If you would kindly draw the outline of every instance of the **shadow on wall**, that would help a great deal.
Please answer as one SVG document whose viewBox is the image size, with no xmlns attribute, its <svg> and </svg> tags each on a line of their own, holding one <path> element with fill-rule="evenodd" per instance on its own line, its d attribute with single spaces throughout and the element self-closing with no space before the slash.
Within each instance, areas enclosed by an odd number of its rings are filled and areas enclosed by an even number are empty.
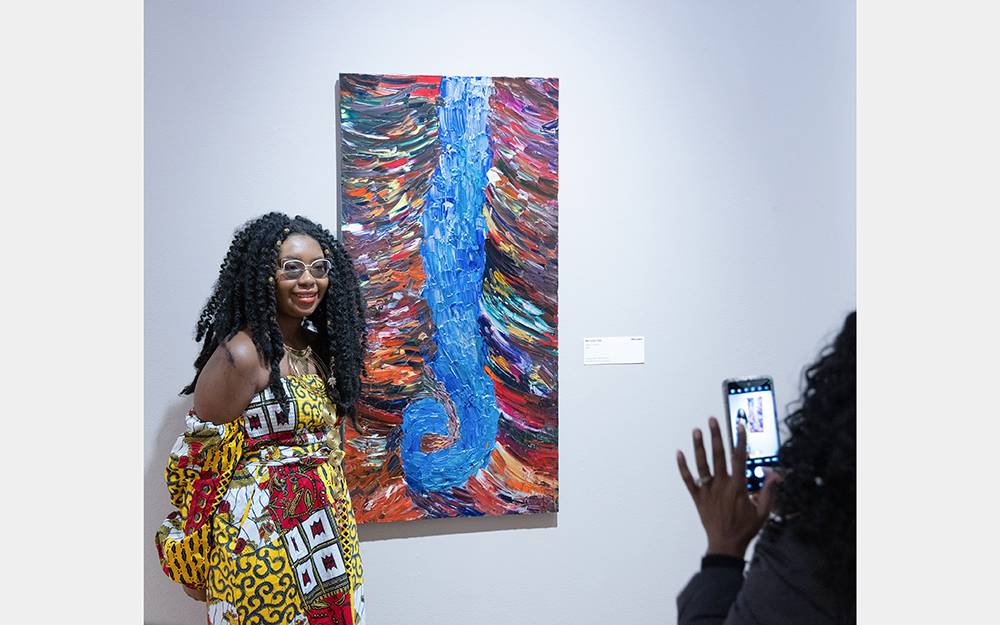
<svg viewBox="0 0 1000 625">
<path fill-rule="evenodd" d="M 463 517 L 432 519 L 420 519 L 379 523 L 365 523 L 358 526 L 359 541 L 363 542 L 418 537 L 472 533 L 524 529 L 553 528 L 558 526 L 558 513 L 539 513 L 498 516 Z"/>
</svg>

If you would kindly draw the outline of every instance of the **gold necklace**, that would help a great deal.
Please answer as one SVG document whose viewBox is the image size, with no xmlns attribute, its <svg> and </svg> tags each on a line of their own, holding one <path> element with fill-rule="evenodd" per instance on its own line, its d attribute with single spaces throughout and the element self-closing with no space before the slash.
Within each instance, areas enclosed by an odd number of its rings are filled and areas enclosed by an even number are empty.
<svg viewBox="0 0 1000 625">
<path fill-rule="evenodd" d="M 300 350 L 293 348 L 286 343 L 282 343 L 288 355 L 288 363 L 292 373 L 299 377 L 305 376 L 308 372 L 310 363 L 316 364 L 312 353 L 311 346 L 307 346 L 304 350 Z"/>
</svg>

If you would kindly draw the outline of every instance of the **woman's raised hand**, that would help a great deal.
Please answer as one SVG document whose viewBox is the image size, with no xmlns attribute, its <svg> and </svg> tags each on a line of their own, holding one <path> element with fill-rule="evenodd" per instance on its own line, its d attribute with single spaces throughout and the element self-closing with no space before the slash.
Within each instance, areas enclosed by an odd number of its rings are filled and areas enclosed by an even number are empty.
<svg viewBox="0 0 1000 625">
<path fill-rule="evenodd" d="M 708 463 L 701 430 L 696 428 L 693 432 L 693 440 L 696 466 L 699 476 L 695 480 L 688 468 L 683 452 L 678 451 L 677 458 L 680 473 L 694 501 L 708 538 L 708 554 L 724 554 L 743 558 L 747 547 L 769 515 L 773 498 L 774 486 L 781 478 L 769 469 L 765 469 L 765 483 L 757 494 L 749 494 L 746 484 L 746 433 L 743 425 L 739 423 L 736 447 L 730 449 L 731 471 L 727 470 L 723 440 L 717 419 L 709 418 L 709 425 L 712 441 L 712 457 L 714 474 Z"/>
</svg>

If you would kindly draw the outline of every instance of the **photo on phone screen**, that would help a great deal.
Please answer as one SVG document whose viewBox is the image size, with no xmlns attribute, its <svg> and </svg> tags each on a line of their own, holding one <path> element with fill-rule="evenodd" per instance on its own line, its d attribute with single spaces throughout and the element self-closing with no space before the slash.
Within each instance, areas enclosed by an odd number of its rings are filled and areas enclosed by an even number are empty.
<svg viewBox="0 0 1000 625">
<path fill-rule="evenodd" d="M 728 422 L 733 443 L 737 442 L 737 425 L 742 422 L 746 432 L 748 489 L 755 491 L 762 487 L 764 479 L 763 467 L 776 465 L 779 446 L 778 422 L 772 380 L 768 375 L 741 379 L 730 379 L 723 382 L 723 392 L 726 404 Z"/>
</svg>

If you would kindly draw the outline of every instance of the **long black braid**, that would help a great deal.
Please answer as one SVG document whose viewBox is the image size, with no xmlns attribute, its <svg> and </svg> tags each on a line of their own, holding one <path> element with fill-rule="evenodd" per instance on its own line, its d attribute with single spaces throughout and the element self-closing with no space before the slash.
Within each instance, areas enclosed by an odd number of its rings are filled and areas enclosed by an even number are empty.
<svg viewBox="0 0 1000 625">
<path fill-rule="evenodd" d="M 212 293 L 201 313 L 196 330 L 195 341 L 204 341 L 201 351 L 194 364 L 196 371 L 193 381 L 183 389 L 182 394 L 191 394 L 206 363 L 221 343 L 231 340 L 240 330 L 248 330 L 260 358 L 270 365 L 269 388 L 280 403 L 290 402 L 280 382 L 280 362 L 284 354 L 283 337 L 276 320 L 275 281 L 280 246 L 292 234 L 306 235 L 316 240 L 332 264 L 327 291 L 316 311 L 307 318 L 316 333 L 314 352 L 337 382 L 326 384 L 327 396 L 336 407 L 338 415 L 355 416 L 355 402 L 360 395 L 365 353 L 366 327 L 364 316 L 365 306 L 351 259 L 339 241 L 321 225 L 301 216 L 293 219 L 282 213 L 273 212 L 249 221 L 237 229 Z"/>
<path fill-rule="evenodd" d="M 856 311 L 846 318 L 842 331 L 816 362 L 805 371 L 805 390 L 797 408 L 785 419 L 791 435 L 779 450 L 779 462 L 787 471 L 776 492 L 775 509 L 778 518 L 768 524 L 766 531 L 775 533 L 790 530 L 803 540 L 820 548 L 827 560 L 824 581 L 836 590 L 840 623 L 854 623 L 856 618 Z"/>
</svg>

